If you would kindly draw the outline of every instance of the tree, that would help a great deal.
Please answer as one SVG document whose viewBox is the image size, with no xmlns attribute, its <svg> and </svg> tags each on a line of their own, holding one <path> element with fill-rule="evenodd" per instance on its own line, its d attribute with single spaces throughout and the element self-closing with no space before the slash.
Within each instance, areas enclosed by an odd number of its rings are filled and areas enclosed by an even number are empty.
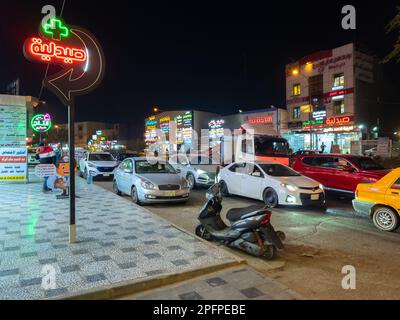
<svg viewBox="0 0 400 320">
<path fill-rule="evenodd" d="M 396 30 L 399 32 L 399 35 L 394 45 L 394 47 L 392 51 L 381 61 L 384 63 L 386 63 L 394 59 L 396 59 L 397 63 L 400 63 L 400 10 L 400 6 L 397 7 L 398 12 L 396 16 L 392 19 L 386 27 L 387 34 L 388 33 L 389 33 Z"/>
</svg>

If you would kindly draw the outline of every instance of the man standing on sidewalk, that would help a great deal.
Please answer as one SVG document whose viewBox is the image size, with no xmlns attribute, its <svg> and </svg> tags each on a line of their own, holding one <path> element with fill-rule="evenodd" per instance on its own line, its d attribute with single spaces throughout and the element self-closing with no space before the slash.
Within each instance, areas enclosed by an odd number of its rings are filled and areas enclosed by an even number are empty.
<svg viewBox="0 0 400 320">
<path fill-rule="evenodd" d="M 44 143 L 40 143 L 37 152 L 36 158 L 39 160 L 40 164 L 56 164 L 56 155 L 52 147 L 49 146 Z M 47 187 L 47 181 L 49 177 L 44 177 L 43 189 L 42 191 L 44 192 L 52 190 Z"/>
</svg>

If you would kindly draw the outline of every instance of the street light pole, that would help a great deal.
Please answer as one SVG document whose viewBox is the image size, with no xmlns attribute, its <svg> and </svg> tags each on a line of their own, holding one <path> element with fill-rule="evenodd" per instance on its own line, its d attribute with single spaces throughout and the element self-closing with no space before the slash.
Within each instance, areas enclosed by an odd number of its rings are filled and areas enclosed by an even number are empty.
<svg viewBox="0 0 400 320">
<path fill-rule="evenodd" d="M 74 130 L 75 108 L 74 101 L 72 100 L 68 107 L 68 125 L 69 129 L 68 131 L 69 157 L 69 202 L 70 204 L 69 209 L 70 213 L 69 236 L 69 243 L 75 243 L 76 239 L 76 232 L 75 209 L 75 197 L 76 199 L 75 192 L 75 151 Z"/>
</svg>

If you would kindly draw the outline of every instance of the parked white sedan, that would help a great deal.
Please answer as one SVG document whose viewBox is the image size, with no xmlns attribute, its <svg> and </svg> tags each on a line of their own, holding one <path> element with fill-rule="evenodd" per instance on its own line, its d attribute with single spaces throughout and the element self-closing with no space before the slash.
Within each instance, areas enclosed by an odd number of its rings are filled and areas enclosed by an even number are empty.
<svg viewBox="0 0 400 320">
<path fill-rule="evenodd" d="M 190 191 L 186 179 L 182 178 L 169 163 L 161 160 L 141 158 L 127 158 L 116 168 L 114 176 L 114 192 L 119 195 L 123 193 L 131 196 L 133 202 L 138 204 L 149 203 L 184 202 L 188 200 Z"/>
<path fill-rule="evenodd" d="M 323 205 L 325 202 L 325 195 L 322 185 L 318 182 L 302 175 L 282 164 L 263 162 L 257 162 L 255 163 L 233 163 L 220 170 L 217 178 L 221 185 L 221 193 L 225 196 L 232 194 L 260 200 L 262 200 L 270 207 L 275 207 L 279 205 Z"/>
</svg>

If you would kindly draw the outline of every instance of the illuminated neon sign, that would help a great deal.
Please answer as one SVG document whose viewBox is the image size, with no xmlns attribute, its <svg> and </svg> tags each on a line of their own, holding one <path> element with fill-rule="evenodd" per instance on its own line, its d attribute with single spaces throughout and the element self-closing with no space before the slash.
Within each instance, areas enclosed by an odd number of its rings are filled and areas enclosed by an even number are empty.
<svg viewBox="0 0 400 320">
<path fill-rule="evenodd" d="M 43 33 L 48 36 L 51 36 L 52 39 L 57 40 L 61 40 L 61 38 L 65 38 L 69 37 L 70 32 L 69 28 L 65 25 L 61 19 L 56 18 L 52 18 L 42 28 Z"/>
<path fill-rule="evenodd" d="M 248 119 L 248 123 L 253 124 L 258 124 L 273 123 L 273 116 L 261 116 L 263 117 L 250 118 Z"/>
<path fill-rule="evenodd" d="M 30 123 L 33 130 L 34 131 L 39 133 L 43 133 L 48 131 L 50 130 L 52 125 L 51 116 L 47 113 L 45 114 L 37 114 L 33 116 Z"/>
<path fill-rule="evenodd" d="M 352 116 L 342 116 L 344 117 L 327 118 L 326 120 L 326 124 L 329 126 L 345 125 L 348 124 L 354 120 L 354 117 Z"/>
<path fill-rule="evenodd" d="M 208 124 L 209 128 L 212 129 L 217 129 L 222 128 L 225 122 L 223 119 L 218 119 L 220 120 L 211 120 Z"/>
<path fill-rule="evenodd" d="M 54 41 L 46 41 L 40 38 L 36 37 L 32 37 L 27 39 L 25 43 L 25 51 L 29 57 L 33 60 L 44 62 L 55 62 L 67 64 L 73 64 L 74 62 L 78 62 L 82 63 L 87 60 L 87 56 L 86 51 L 78 48 L 64 46 L 56 44 Z"/>
</svg>

